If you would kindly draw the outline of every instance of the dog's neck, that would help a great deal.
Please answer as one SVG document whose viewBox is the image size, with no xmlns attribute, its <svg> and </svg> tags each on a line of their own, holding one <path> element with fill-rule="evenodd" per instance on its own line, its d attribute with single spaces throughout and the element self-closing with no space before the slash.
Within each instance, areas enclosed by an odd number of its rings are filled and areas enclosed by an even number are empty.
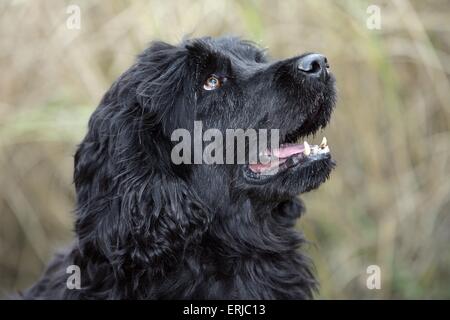
<svg viewBox="0 0 450 320">
<path fill-rule="evenodd" d="M 293 227 L 304 211 L 304 206 L 300 199 L 294 196 L 270 197 L 262 193 L 248 192 L 245 187 L 233 184 L 237 180 L 229 175 L 228 181 L 222 181 L 215 183 L 214 179 L 228 175 L 224 174 L 217 174 L 213 168 L 207 173 L 210 178 L 209 188 L 205 188 L 204 172 L 195 172 L 191 177 L 191 185 L 193 190 L 209 211 L 210 220 L 206 235 L 207 241 L 214 240 L 223 250 L 236 255 L 247 252 L 267 254 L 272 252 L 295 251 L 299 245 L 299 236 Z M 222 186 L 227 185 L 229 189 L 215 189 L 214 186 Z M 293 246 L 285 246 L 290 242 Z"/>
<path fill-rule="evenodd" d="M 235 243 L 239 243 L 239 248 L 242 249 L 241 243 L 247 244 L 251 250 L 259 249 L 266 253 L 277 249 L 280 240 L 282 243 L 292 236 L 292 228 L 305 209 L 299 198 L 294 198 L 279 202 L 259 202 L 252 199 L 242 197 L 238 201 L 227 204 L 223 207 L 214 209 L 214 218 L 209 229 L 209 233 L 219 238 L 225 247 L 230 246 Z"/>
</svg>

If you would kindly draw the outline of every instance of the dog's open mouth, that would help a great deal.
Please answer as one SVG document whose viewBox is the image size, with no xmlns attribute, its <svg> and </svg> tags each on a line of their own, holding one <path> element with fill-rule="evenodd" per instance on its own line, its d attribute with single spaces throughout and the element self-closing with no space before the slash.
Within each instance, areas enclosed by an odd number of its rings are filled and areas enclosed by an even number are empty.
<svg viewBox="0 0 450 320">
<path fill-rule="evenodd" d="M 302 143 L 291 143 L 281 144 L 279 148 L 271 150 L 269 149 L 262 153 L 259 158 L 261 160 L 255 164 L 250 164 L 247 166 L 246 175 L 251 178 L 255 179 L 259 179 L 265 176 L 272 176 L 288 169 L 319 160 L 330 158 L 330 151 L 326 137 L 323 137 L 322 142 L 318 145 L 310 145 L 306 140 Z"/>
</svg>

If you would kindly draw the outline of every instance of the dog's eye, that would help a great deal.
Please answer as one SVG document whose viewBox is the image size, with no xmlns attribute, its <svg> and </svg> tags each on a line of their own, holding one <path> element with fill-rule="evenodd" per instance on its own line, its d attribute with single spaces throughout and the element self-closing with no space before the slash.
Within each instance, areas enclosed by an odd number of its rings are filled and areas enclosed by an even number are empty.
<svg viewBox="0 0 450 320">
<path fill-rule="evenodd" d="M 203 86 L 204 89 L 207 90 L 214 90 L 222 86 L 222 82 L 218 77 L 214 76 L 210 76 L 205 82 Z"/>
</svg>

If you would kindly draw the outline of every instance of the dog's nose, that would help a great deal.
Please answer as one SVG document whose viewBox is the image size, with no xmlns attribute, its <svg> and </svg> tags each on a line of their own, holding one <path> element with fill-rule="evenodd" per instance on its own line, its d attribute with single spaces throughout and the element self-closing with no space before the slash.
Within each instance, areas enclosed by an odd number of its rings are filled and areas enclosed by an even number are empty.
<svg viewBox="0 0 450 320">
<path fill-rule="evenodd" d="M 324 55 L 316 53 L 311 53 L 299 58 L 297 66 L 300 71 L 305 74 L 309 76 L 316 77 L 326 77 L 328 74 L 328 69 L 329 67 L 327 59 Z"/>
</svg>

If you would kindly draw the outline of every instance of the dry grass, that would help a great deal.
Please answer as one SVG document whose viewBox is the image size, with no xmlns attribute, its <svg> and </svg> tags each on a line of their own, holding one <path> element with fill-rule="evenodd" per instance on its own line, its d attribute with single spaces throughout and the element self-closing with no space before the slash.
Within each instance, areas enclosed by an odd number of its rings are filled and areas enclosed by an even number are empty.
<svg viewBox="0 0 450 320">
<path fill-rule="evenodd" d="M 340 98 L 332 123 L 325 131 L 338 165 L 330 181 L 315 192 L 304 196 L 310 213 L 299 223 L 314 244 L 309 250 L 315 261 L 322 288 L 320 298 L 450 298 L 450 214 L 450 50 L 449 3 L 445 1 L 371 1 L 382 8 L 382 30 L 370 31 L 365 26 L 367 3 L 352 1 L 165 1 L 72 1 L 82 8 L 82 27 L 80 31 L 68 30 L 65 25 L 67 2 L 46 1 L 3 1 L 0 6 L 0 290 L 7 292 L 25 287 L 35 280 L 54 249 L 70 241 L 74 198 L 72 183 L 72 157 L 76 144 L 84 134 L 88 117 L 111 82 L 130 65 L 136 55 L 153 38 L 177 43 L 183 36 L 237 34 L 268 47 L 273 57 L 287 57 L 305 51 L 320 51 L 328 55 L 337 78 Z M 365 285 L 366 268 L 371 264 L 380 265 L 382 273 L 382 290 L 368 290 Z"/>
</svg>

